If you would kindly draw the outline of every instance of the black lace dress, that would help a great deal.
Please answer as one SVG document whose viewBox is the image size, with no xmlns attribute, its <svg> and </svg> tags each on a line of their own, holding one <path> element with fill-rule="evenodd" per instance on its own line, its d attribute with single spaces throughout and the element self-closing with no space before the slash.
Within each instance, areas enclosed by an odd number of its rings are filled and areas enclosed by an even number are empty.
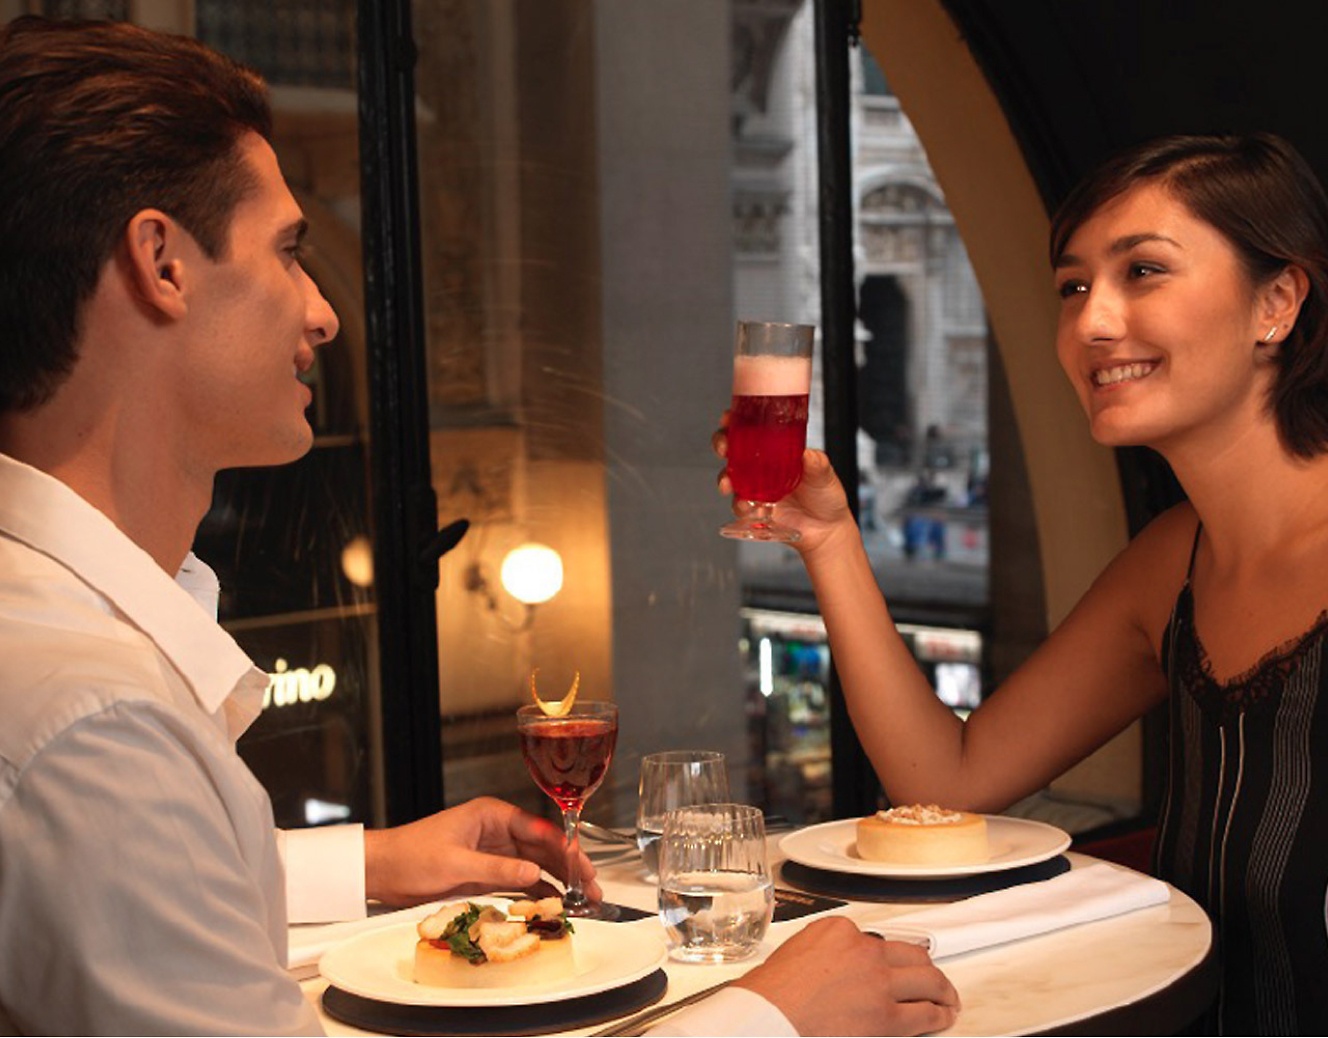
<svg viewBox="0 0 1328 1038">
<path fill-rule="evenodd" d="M 1328 638 L 1328 612 L 1304 636 L 1267 654 L 1253 670 L 1226 684 L 1215 681 L 1195 631 L 1193 597 L 1187 576 L 1163 641 L 1170 688 L 1170 775 L 1155 855 L 1156 872 L 1206 907 L 1218 932 L 1223 974 L 1222 991 L 1210 1025 L 1217 1034 L 1328 1034 L 1328 697 L 1325 643 Z"/>
</svg>

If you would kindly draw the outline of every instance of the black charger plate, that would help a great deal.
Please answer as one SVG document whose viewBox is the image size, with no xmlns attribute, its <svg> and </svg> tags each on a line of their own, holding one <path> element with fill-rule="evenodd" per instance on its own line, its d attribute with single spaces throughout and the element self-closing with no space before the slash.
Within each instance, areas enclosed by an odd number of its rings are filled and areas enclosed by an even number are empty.
<svg viewBox="0 0 1328 1038">
<path fill-rule="evenodd" d="M 1069 871 L 1071 863 L 1063 854 L 1044 861 L 1018 868 L 939 879 L 898 879 L 823 870 L 787 860 L 780 864 L 780 879 L 786 884 L 812 893 L 860 901 L 883 902 L 949 902 L 1026 883 L 1042 881 Z"/>
<path fill-rule="evenodd" d="M 370 999 L 330 986 L 323 992 L 322 1003 L 327 1014 L 354 1027 L 396 1035 L 411 1036 L 453 1035 L 460 1036 L 488 1036 L 541 1034 L 594 1026 L 646 1008 L 663 998 L 668 986 L 667 976 L 661 968 L 627 985 L 583 997 L 522 1006 L 448 1007 L 404 1005 Z"/>
</svg>

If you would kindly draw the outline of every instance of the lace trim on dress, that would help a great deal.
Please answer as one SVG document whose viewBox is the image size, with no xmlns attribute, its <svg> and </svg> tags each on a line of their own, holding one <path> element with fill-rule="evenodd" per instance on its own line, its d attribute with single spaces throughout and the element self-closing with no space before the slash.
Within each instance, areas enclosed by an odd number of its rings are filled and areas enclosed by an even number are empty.
<svg viewBox="0 0 1328 1038">
<path fill-rule="evenodd" d="M 1268 651 L 1249 669 L 1225 682 L 1218 681 L 1213 675 L 1210 661 L 1194 626 L 1193 597 L 1188 580 L 1181 591 L 1182 601 L 1177 613 L 1175 637 L 1182 629 L 1186 636 L 1178 639 L 1176 664 L 1180 683 L 1206 712 L 1220 712 L 1224 721 L 1263 703 L 1276 700 L 1306 655 L 1328 632 L 1328 610 L 1322 611 L 1309 630 L 1284 642 Z"/>
</svg>

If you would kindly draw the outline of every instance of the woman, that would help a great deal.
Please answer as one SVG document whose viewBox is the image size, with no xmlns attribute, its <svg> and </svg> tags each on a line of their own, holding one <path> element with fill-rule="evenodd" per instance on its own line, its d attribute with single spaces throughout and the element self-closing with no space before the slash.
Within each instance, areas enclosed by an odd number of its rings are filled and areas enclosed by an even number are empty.
<svg viewBox="0 0 1328 1038">
<path fill-rule="evenodd" d="M 1148 143 L 1108 162 L 1075 190 L 1052 222 L 1051 257 L 1061 306 L 1056 350 L 1100 444 L 1149 445 L 1166 457 L 1189 498 L 1148 525 L 1102 573 L 1065 621 L 965 724 L 938 700 L 893 626 L 839 484 L 823 453 L 806 452 L 803 483 L 777 509 L 778 520 L 802 531 L 797 548 L 810 573 L 856 730 L 892 802 L 932 801 L 959 808 L 996 812 L 1042 786 L 1168 697 L 1172 720 L 1171 775 L 1157 849 L 1158 872 L 1207 906 L 1220 934 L 1225 979 L 1218 1009 L 1226 1033 L 1321 1033 L 1328 1017 L 1327 855 L 1316 844 L 1328 827 L 1328 611 L 1328 310 L 1328 201 L 1309 168 L 1288 144 L 1267 134 L 1244 137 L 1174 137 Z"/>
</svg>

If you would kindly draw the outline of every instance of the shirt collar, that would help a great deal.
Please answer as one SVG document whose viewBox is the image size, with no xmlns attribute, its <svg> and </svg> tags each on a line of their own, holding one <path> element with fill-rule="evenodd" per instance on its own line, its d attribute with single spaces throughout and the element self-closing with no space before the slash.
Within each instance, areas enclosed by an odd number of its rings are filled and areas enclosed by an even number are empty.
<svg viewBox="0 0 1328 1038">
<path fill-rule="evenodd" d="M 210 715 L 223 709 L 231 737 L 237 737 L 258 715 L 267 678 L 215 620 L 220 587 L 213 571 L 190 553 L 173 581 L 146 552 L 104 515 L 58 479 L 0 453 L 0 530 L 60 563 L 110 603 L 158 647 L 183 678 L 201 707 Z"/>
</svg>

